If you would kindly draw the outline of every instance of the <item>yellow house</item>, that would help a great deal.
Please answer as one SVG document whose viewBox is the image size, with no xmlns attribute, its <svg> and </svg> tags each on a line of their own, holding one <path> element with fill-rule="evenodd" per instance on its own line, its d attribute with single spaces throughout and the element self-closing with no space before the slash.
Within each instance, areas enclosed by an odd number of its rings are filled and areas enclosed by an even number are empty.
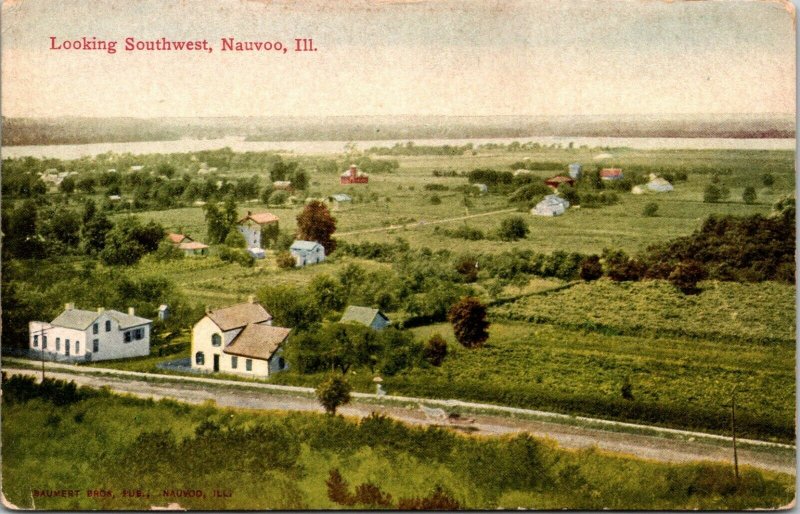
<svg viewBox="0 0 800 514">
<path fill-rule="evenodd" d="M 234 373 L 265 378 L 274 373 L 287 369 L 282 346 L 292 329 L 272 326 L 272 316 L 251 296 L 248 302 L 210 311 L 199 321 L 195 324 L 192 331 L 191 364 L 193 368 L 210 372 Z"/>
</svg>

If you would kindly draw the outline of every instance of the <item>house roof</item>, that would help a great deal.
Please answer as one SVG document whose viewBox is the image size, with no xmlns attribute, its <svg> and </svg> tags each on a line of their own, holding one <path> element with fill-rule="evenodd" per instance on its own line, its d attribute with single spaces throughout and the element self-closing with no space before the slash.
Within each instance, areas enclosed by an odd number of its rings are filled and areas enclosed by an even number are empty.
<svg viewBox="0 0 800 514">
<path fill-rule="evenodd" d="M 376 316 L 381 316 L 388 322 L 389 320 L 380 310 L 361 306 L 348 306 L 340 320 L 341 323 L 350 322 L 356 322 L 368 326 L 372 324 Z"/>
<path fill-rule="evenodd" d="M 574 179 L 565 176 L 559 175 L 560 176 L 556 176 L 546 179 L 545 182 L 548 183 L 575 183 Z"/>
<path fill-rule="evenodd" d="M 175 244 L 178 244 L 183 242 L 188 239 L 190 241 L 192 241 L 192 239 L 186 235 L 173 233 L 169 233 L 168 232 L 167 237 L 169 241 Z"/>
<path fill-rule="evenodd" d="M 569 207 L 569 202 L 565 198 L 555 195 L 547 195 L 538 203 L 536 207 L 552 206 L 556 206 L 560 205 L 565 207 Z"/>
<path fill-rule="evenodd" d="M 223 353 L 251 358 L 267 360 L 273 355 L 288 336 L 291 329 L 287 328 L 255 324 L 249 324 L 238 334 L 228 346 L 223 349 Z"/>
<path fill-rule="evenodd" d="M 605 168 L 600 171 L 600 175 L 601 177 L 606 176 L 617 176 L 622 175 L 622 169 L 618 168 Z"/>
<path fill-rule="evenodd" d="M 664 178 L 658 177 L 648 182 L 648 186 L 671 186 L 672 184 Z"/>
<path fill-rule="evenodd" d="M 318 242 L 312 241 L 299 240 L 295 240 L 292 244 L 290 248 L 292 250 L 312 251 L 321 246 Z"/>
<path fill-rule="evenodd" d="M 178 248 L 182 250 L 196 250 L 205 249 L 209 248 L 208 245 L 198 242 L 192 241 L 180 243 Z"/>
<path fill-rule="evenodd" d="M 351 201 L 352 199 L 349 195 L 345 194 L 335 194 L 330 197 L 334 199 L 334 200 L 338 202 L 342 202 Z"/>
<path fill-rule="evenodd" d="M 248 212 L 248 214 L 237 222 L 240 224 L 247 222 L 245 221 L 251 220 L 256 223 L 262 225 L 276 222 L 280 221 L 278 217 L 271 213 L 266 212 L 260 213 L 252 213 Z"/>
<path fill-rule="evenodd" d="M 66 328 L 81 330 L 86 330 L 93 323 L 104 313 L 108 314 L 119 323 L 120 328 L 124 329 L 145 324 L 151 323 L 151 320 L 142 317 L 134 316 L 115 310 L 109 310 L 102 312 L 82 310 L 80 309 L 68 309 L 63 312 L 52 321 L 50 325 Z"/>
<path fill-rule="evenodd" d="M 292 183 L 291 181 L 274 181 L 273 184 L 274 187 L 290 187 Z"/>
<path fill-rule="evenodd" d="M 226 331 L 243 327 L 249 324 L 266 322 L 273 318 L 258 302 L 250 303 L 248 302 L 210 311 L 206 314 L 221 330 Z"/>
</svg>

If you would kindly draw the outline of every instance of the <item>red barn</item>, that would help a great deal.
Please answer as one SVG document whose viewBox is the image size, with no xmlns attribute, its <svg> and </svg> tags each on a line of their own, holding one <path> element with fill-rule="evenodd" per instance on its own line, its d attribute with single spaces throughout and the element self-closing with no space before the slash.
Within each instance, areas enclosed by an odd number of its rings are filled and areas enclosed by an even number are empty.
<svg viewBox="0 0 800 514">
<path fill-rule="evenodd" d="M 546 185 L 547 185 L 554 189 L 558 189 L 559 186 L 563 184 L 569 184 L 570 186 L 574 186 L 575 180 L 569 177 L 565 176 L 555 176 L 544 181 Z"/>
<path fill-rule="evenodd" d="M 623 173 L 622 169 L 618 168 L 605 168 L 600 171 L 600 178 L 603 180 L 621 180 L 623 177 Z"/>
<path fill-rule="evenodd" d="M 360 171 L 355 164 L 351 164 L 350 168 L 340 175 L 340 183 L 344 185 L 349 184 L 353 184 L 368 183 L 368 175 Z"/>
</svg>

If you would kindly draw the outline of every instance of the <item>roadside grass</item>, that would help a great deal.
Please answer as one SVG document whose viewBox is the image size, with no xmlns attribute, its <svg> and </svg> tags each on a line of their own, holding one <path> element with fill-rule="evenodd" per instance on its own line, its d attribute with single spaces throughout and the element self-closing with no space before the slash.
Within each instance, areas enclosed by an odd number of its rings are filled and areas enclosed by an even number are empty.
<svg viewBox="0 0 800 514">
<path fill-rule="evenodd" d="M 319 414 L 295 413 L 260 413 L 123 397 L 97 392 L 57 407 L 45 398 L 16 402 L 8 395 L 3 395 L 3 491 L 8 501 L 21 507 L 32 507 L 31 490 L 74 489 L 81 493 L 74 497 L 36 497 L 36 509 L 79 510 L 143 509 L 176 501 L 169 490 L 202 490 L 201 495 L 176 499 L 181 507 L 194 510 L 303 509 L 342 508 L 328 498 L 325 482 L 331 469 L 338 468 L 352 491 L 356 485 L 371 481 L 394 499 L 427 496 L 437 483 L 464 508 L 615 509 L 710 509 L 776 508 L 787 505 L 794 496 L 794 479 L 788 475 L 742 467 L 742 481 L 735 485 L 729 466 L 707 463 L 671 465 L 646 461 L 593 449 L 577 451 L 558 449 L 554 444 L 522 436 L 487 439 L 465 436 L 435 428 L 414 428 L 376 416 L 357 421 Z M 83 492 L 98 489 L 111 490 L 114 496 L 89 498 Z M 143 497 L 123 496 L 123 490 L 142 490 Z M 213 496 L 213 490 L 229 490 L 230 496 Z"/>
</svg>

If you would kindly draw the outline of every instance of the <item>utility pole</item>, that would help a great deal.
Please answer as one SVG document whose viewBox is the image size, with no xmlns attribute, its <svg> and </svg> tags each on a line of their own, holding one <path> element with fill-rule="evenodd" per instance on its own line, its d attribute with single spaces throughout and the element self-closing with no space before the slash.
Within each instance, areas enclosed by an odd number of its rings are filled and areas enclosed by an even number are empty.
<svg viewBox="0 0 800 514">
<path fill-rule="evenodd" d="M 42 383 L 44 383 L 45 377 L 45 368 L 44 345 L 44 329 L 43 324 L 40 329 L 40 338 L 41 338 L 39 347 L 40 351 L 41 361 Z"/>
<path fill-rule="evenodd" d="M 731 415 L 731 419 L 732 439 L 733 443 L 734 465 L 735 477 L 738 485 L 739 479 L 738 459 L 737 450 L 736 436 L 735 413 L 735 406 L 736 390 L 737 386 L 735 386 L 732 392 Z"/>
</svg>

